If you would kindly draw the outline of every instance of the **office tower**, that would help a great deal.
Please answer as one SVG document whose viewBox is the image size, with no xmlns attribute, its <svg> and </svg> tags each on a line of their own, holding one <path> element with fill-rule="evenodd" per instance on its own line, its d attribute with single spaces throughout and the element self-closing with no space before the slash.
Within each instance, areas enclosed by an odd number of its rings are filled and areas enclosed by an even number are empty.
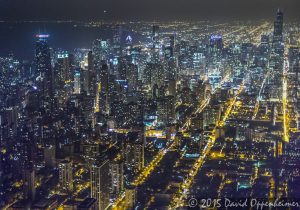
<svg viewBox="0 0 300 210">
<path fill-rule="evenodd" d="M 34 163 L 35 165 L 36 157 L 36 146 L 37 140 L 34 134 L 33 128 L 29 125 L 27 124 L 29 123 L 28 119 L 24 118 L 25 119 L 22 119 L 20 123 L 20 127 L 18 131 L 20 136 L 21 150 L 22 159 L 20 159 L 21 163 L 22 169 L 25 170 L 29 168 L 33 168 Z"/>
<path fill-rule="evenodd" d="M 1 140 L 12 138 L 16 136 L 17 129 L 18 111 L 17 107 L 15 106 L 11 106 L 9 107 L 4 109 L 0 111 L 0 122 L 3 127 L 2 126 L 2 131 L 4 132 L 0 133 L 0 142 L 1 144 Z"/>
<path fill-rule="evenodd" d="M 71 161 L 67 159 L 64 160 L 58 164 L 59 174 L 59 181 L 60 187 L 64 190 L 69 191 L 67 192 L 72 192 L 73 190 L 73 170 L 72 161 Z"/>
<path fill-rule="evenodd" d="M 152 30 L 152 34 L 153 48 L 155 49 L 159 48 L 159 26 L 155 25 L 153 25 Z"/>
<path fill-rule="evenodd" d="M 48 145 L 44 147 L 44 155 L 45 167 L 50 168 L 54 168 L 56 163 L 56 157 L 55 150 L 55 146 L 51 145 Z"/>
<path fill-rule="evenodd" d="M 140 131 L 132 133 L 132 135 L 122 142 L 122 156 L 124 157 L 124 161 L 125 167 L 131 171 L 135 174 L 137 174 L 141 171 L 144 166 L 144 158 L 145 136 L 145 132 L 143 126 L 142 128 L 141 126 Z"/>
<path fill-rule="evenodd" d="M 71 80 L 70 64 L 69 57 L 68 53 L 64 52 L 57 55 L 57 61 L 56 70 L 57 75 L 55 75 L 59 80 L 62 85 L 61 88 L 67 82 Z"/>
<path fill-rule="evenodd" d="M 273 44 L 279 42 L 283 42 L 283 13 L 279 8 L 276 15 L 276 20 L 274 22 L 273 40 Z"/>
<path fill-rule="evenodd" d="M 44 98 L 52 98 L 53 96 L 53 75 L 51 63 L 51 58 L 50 49 L 48 43 L 48 41 L 49 35 L 43 34 L 39 34 L 37 35 L 36 36 L 35 57 L 36 72 L 38 76 L 40 83 L 40 88 L 42 92 Z"/>
<path fill-rule="evenodd" d="M 218 35 L 211 35 L 209 42 L 209 47 L 210 57 L 215 57 L 220 58 L 223 48 L 223 40 L 222 36 Z"/>
<path fill-rule="evenodd" d="M 241 54 L 240 59 L 241 63 L 246 64 L 246 63 L 251 61 L 251 59 L 249 58 L 253 57 L 254 53 L 254 47 L 252 43 L 243 43 L 241 46 Z"/>
<path fill-rule="evenodd" d="M 107 208 L 109 204 L 110 183 L 111 185 L 109 170 L 109 160 L 98 160 L 91 166 L 90 170 L 91 190 L 91 197 L 97 199 L 98 209 L 99 210 L 103 210 Z"/>
<path fill-rule="evenodd" d="M 118 68 L 118 79 L 121 80 L 126 80 L 127 64 L 127 62 L 123 57 L 119 59 Z"/>
<path fill-rule="evenodd" d="M 70 77 L 71 82 L 72 81 L 74 80 L 74 76 L 76 68 L 76 59 L 74 54 L 73 53 L 69 53 L 68 55 L 69 61 Z"/>
<path fill-rule="evenodd" d="M 90 95 L 94 96 L 96 94 L 97 86 L 97 75 L 95 65 L 95 58 L 92 51 L 89 51 L 88 54 L 88 66 L 87 73 L 88 89 L 87 94 Z"/>
<path fill-rule="evenodd" d="M 75 94 L 80 94 L 81 92 L 81 75 L 79 70 L 75 72 L 74 77 L 74 83 L 73 87 L 74 85 L 73 92 Z"/>
<path fill-rule="evenodd" d="M 209 126 L 211 125 L 215 125 L 218 120 L 219 120 L 220 112 L 220 107 L 216 106 L 213 107 L 204 109 L 203 114 L 203 120 L 204 120 L 203 124 L 204 128 Z"/>
<path fill-rule="evenodd" d="M 24 191 L 24 198 L 30 202 L 33 202 L 35 199 L 36 190 L 35 185 L 35 172 L 33 168 L 33 166 L 29 166 L 29 164 L 25 169 L 23 173 L 23 179 L 24 183 L 23 187 Z"/>
<path fill-rule="evenodd" d="M 167 63 L 165 73 L 164 71 L 164 76 L 166 80 L 176 80 L 178 75 L 178 71 L 177 73 L 178 68 L 177 67 L 175 58 L 170 58 Z"/>
<path fill-rule="evenodd" d="M 92 51 L 94 56 L 94 63 L 96 68 L 100 66 L 101 66 L 101 61 L 106 61 L 108 60 L 110 44 L 109 43 L 107 40 L 99 39 L 97 39 L 93 41 Z"/>
<path fill-rule="evenodd" d="M 280 67 L 278 68 L 282 68 L 283 64 L 284 44 L 283 46 L 283 13 L 282 11 L 278 9 L 274 23 L 273 40 L 273 48 L 275 52 L 279 57 L 280 55 Z"/>
<path fill-rule="evenodd" d="M 144 146 L 145 148 L 144 141 L 144 131 L 140 131 L 138 134 L 138 139 L 135 141 L 134 146 L 134 168 L 134 172 L 138 173 L 139 172 L 141 171 L 144 166 Z"/>
<path fill-rule="evenodd" d="M 140 106 L 136 102 L 132 101 L 124 105 L 124 121 L 125 121 L 127 125 L 135 125 L 140 118 Z"/>
<path fill-rule="evenodd" d="M 122 26 L 120 25 L 116 25 L 113 31 L 113 54 L 119 57 L 122 56 L 122 44 L 121 40 L 122 34 Z"/>
<path fill-rule="evenodd" d="M 81 111 L 82 117 L 84 117 L 84 121 L 81 123 L 85 123 L 87 127 L 88 126 L 91 126 L 91 128 L 94 128 L 95 124 L 95 117 L 96 117 L 94 113 L 95 113 L 95 97 L 93 96 L 78 96 L 78 107 Z"/>
<path fill-rule="evenodd" d="M 167 125 L 171 123 L 175 120 L 175 101 L 174 96 L 168 96 L 158 99 L 157 105 L 158 121 L 159 122 L 164 123 L 164 125 Z"/>
<path fill-rule="evenodd" d="M 270 78 L 268 82 L 270 83 L 270 97 L 273 99 L 280 99 L 282 96 L 282 78 L 281 78 L 283 70 L 284 58 L 284 54 L 283 33 L 283 13 L 279 10 L 278 10 L 274 24 L 273 40 L 272 45 L 271 53 L 270 54 L 269 65 L 273 70 L 273 71 Z"/>
<path fill-rule="evenodd" d="M 168 38 L 170 38 L 170 46 L 172 49 L 174 53 L 176 41 L 176 34 L 175 34 L 173 35 L 172 35 Z"/>
<path fill-rule="evenodd" d="M 89 90 L 90 85 L 89 80 L 89 73 L 88 69 L 78 69 L 75 71 L 80 72 L 80 79 L 82 90 L 81 88 L 81 93 L 84 93 L 84 95 L 90 95 L 89 91 L 90 89 Z"/>
<path fill-rule="evenodd" d="M 127 68 L 126 77 L 128 84 L 128 90 L 129 92 L 136 91 L 138 86 L 138 66 L 133 64 L 129 64 Z"/>
<path fill-rule="evenodd" d="M 100 83 L 101 86 L 100 91 L 99 101 L 100 99 L 100 111 L 103 113 L 108 113 L 109 111 L 109 103 L 108 98 L 109 94 L 108 89 L 109 91 L 109 68 L 107 64 L 103 61 L 102 64 L 99 75 L 97 79 L 98 88 Z"/>
<path fill-rule="evenodd" d="M 195 74 L 200 76 L 204 76 L 205 72 L 205 65 L 206 67 L 205 59 L 205 55 L 204 57 L 203 53 L 202 53 L 197 52 L 193 53 L 193 69 L 195 70 Z"/>
<path fill-rule="evenodd" d="M 164 68 L 162 65 L 154 63 L 147 63 L 146 67 L 144 71 L 143 78 L 145 84 L 151 87 L 153 87 L 154 84 L 156 84 L 159 86 L 161 86 L 164 82 Z"/>
<path fill-rule="evenodd" d="M 155 25 L 152 28 L 152 45 L 153 43 L 152 50 L 152 60 L 154 63 L 158 63 L 159 61 L 160 42 L 159 38 L 160 40 L 159 33 L 159 26 Z"/>
<path fill-rule="evenodd" d="M 168 81 L 168 95 L 175 96 L 176 96 L 176 80 L 175 79 L 171 79 L 169 80 Z"/>
<path fill-rule="evenodd" d="M 269 58 L 270 46 L 270 39 L 269 35 L 264 34 L 262 35 L 261 36 L 261 42 L 258 49 L 258 55 L 259 57 L 258 62 L 262 62 L 261 66 L 263 67 L 267 65 L 267 59 Z"/>
<path fill-rule="evenodd" d="M 111 193 L 111 198 L 117 198 L 117 197 L 124 189 L 124 166 L 122 158 L 121 160 L 121 155 L 117 155 L 109 164 L 111 177 L 111 188 L 110 195 Z"/>
</svg>

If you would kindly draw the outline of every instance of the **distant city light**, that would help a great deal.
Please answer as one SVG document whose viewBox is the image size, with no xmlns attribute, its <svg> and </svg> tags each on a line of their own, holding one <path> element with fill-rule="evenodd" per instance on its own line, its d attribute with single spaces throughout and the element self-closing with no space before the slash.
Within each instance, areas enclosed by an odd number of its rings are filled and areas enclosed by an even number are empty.
<svg viewBox="0 0 300 210">
<path fill-rule="evenodd" d="M 36 34 L 36 38 L 48 38 L 51 36 L 48 34 Z"/>
</svg>

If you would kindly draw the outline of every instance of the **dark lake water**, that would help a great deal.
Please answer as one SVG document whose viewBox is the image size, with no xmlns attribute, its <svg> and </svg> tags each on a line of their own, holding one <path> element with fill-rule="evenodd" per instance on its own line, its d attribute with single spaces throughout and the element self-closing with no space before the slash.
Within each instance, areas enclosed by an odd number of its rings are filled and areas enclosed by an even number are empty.
<svg viewBox="0 0 300 210">
<path fill-rule="evenodd" d="M 35 34 L 41 33 L 45 33 L 50 34 L 49 44 L 54 48 L 61 48 L 64 50 L 72 50 L 75 48 L 90 48 L 92 41 L 98 38 L 104 38 L 106 39 L 110 37 L 112 33 L 110 27 L 106 26 L 96 27 L 86 27 L 80 24 L 72 22 L 60 23 L 32 23 L 24 22 L 20 23 L 10 22 L 11 23 L 4 22 L 0 22 L 0 56 L 7 56 L 11 52 L 19 58 L 26 59 L 32 59 L 34 54 L 34 50 Z"/>
</svg>

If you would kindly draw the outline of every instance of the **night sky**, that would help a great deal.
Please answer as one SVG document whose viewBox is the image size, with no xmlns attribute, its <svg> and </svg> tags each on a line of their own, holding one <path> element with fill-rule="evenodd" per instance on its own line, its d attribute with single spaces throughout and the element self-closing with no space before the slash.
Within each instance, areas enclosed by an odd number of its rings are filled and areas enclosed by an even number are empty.
<svg viewBox="0 0 300 210">
<path fill-rule="evenodd" d="M 287 19 L 300 19 L 300 0 L 0 0 L 0 20 L 98 20 L 102 19 L 113 20 L 149 20 L 176 19 L 187 19 L 191 18 L 199 20 L 227 20 L 225 19 L 237 20 L 270 19 L 274 17 L 274 12 L 278 7 L 282 8 Z"/>
</svg>

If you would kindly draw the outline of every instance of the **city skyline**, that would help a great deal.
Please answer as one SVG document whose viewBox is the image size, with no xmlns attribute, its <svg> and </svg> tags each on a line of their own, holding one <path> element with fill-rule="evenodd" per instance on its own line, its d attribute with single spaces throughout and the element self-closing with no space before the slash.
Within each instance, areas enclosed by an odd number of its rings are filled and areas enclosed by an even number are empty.
<svg viewBox="0 0 300 210">
<path fill-rule="evenodd" d="M 5 16 L 16 20 L 0 22 L 0 141 L 0 210 L 153 210 L 226 209 L 249 210 L 254 209 L 285 210 L 287 205 L 292 210 L 300 209 L 300 19 L 290 9 L 297 10 L 296 3 L 282 3 L 279 9 L 277 1 L 268 2 L 248 1 L 240 4 L 235 0 L 225 0 L 215 8 L 215 1 L 193 0 L 188 4 L 181 2 L 138 1 L 134 0 L 109 2 L 88 0 L 83 5 L 81 1 L 51 2 L 30 1 L 18 4 L 13 0 L 4 2 L 9 10 L 14 7 L 13 14 Z M 163 21 L 163 14 L 172 15 L 167 8 L 176 13 L 179 20 L 190 10 L 193 21 Z M 53 17 L 61 18 L 61 11 L 68 16 L 78 12 L 81 5 L 80 21 L 51 21 Z M 208 13 L 201 14 L 211 19 L 223 17 L 221 21 L 196 21 L 200 16 L 193 16 L 201 5 Z M 92 17 L 99 7 L 108 16 L 98 21 L 84 21 L 88 17 Z M 252 12 L 259 3 L 265 16 L 272 11 L 272 20 L 258 20 L 260 11 Z M 128 13 L 133 16 L 157 18 L 161 21 L 128 21 Z M 30 18 L 38 17 L 40 21 L 27 21 L 25 17 Z M 240 17 L 240 21 L 230 21 L 232 16 Z M 35 10 L 27 17 L 29 8 Z M 287 16 L 297 18 L 293 22 Z M 113 21 L 114 17 L 123 21 Z"/>
</svg>

